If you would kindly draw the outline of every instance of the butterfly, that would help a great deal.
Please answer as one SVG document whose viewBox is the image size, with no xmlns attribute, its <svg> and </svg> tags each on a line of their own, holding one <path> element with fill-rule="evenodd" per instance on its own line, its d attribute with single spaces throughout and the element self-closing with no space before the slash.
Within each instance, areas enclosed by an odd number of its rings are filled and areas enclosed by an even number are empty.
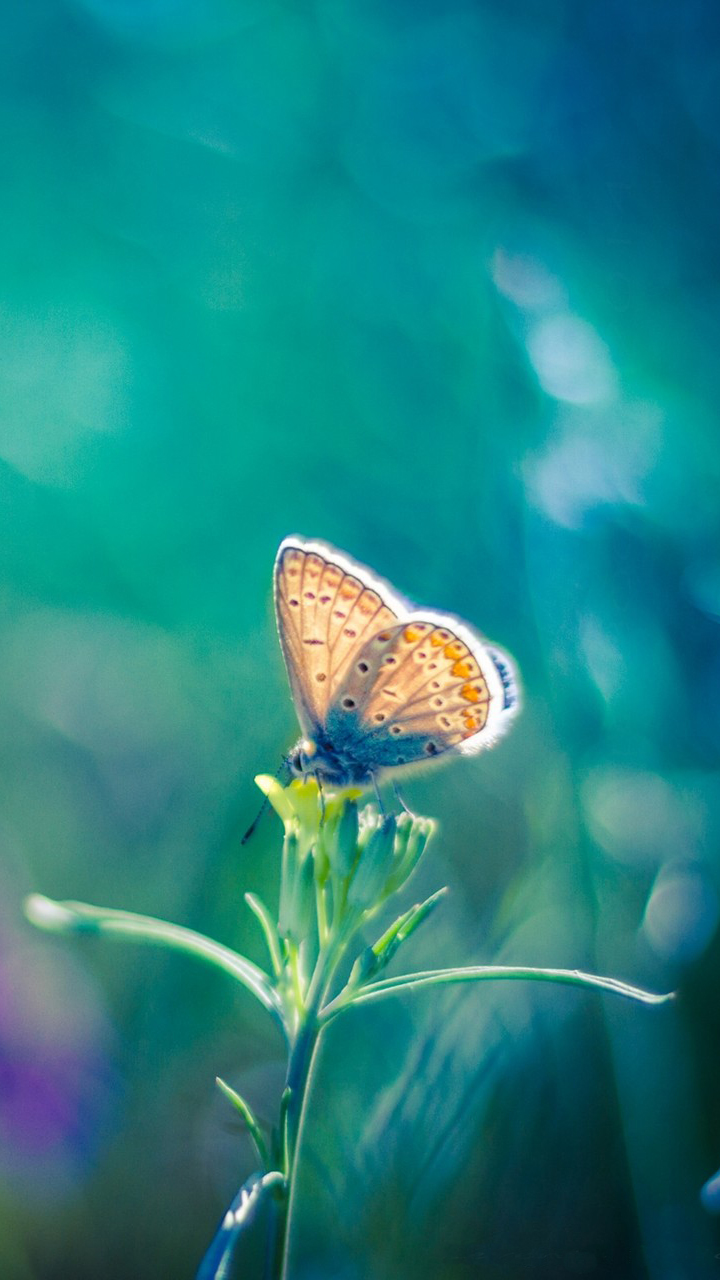
<svg viewBox="0 0 720 1280">
<path fill-rule="evenodd" d="M 274 594 L 278 631 L 293 698 L 303 737 L 287 759 L 292 776 L 312 776 L 334 788 L 377 785 L 377 778 L 458 754 L 471 754 L 491 745 L 510 724 L 520 704 L 513 660 L 462 621 L 444 613 L 415 608 L 373 572 L 326 543 L 293 536 L 282 541 L 275 561 Z"/>
</svg>

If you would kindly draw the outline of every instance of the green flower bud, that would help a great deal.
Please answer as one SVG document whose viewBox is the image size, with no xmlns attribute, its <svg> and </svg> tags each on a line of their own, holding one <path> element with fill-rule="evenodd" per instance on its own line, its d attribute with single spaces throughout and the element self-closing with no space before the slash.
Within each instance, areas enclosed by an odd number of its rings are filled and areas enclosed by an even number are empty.
<svg viewBox="0 0 720 1280">
<path fill-rule="evenodd" d="M 402 826 L 402 840 L 396 842 L 396 854 L 386 887 L 386 893 L 395 892 L 411 875 L 423 854 L 429 839 L 436 825 L 432 820 L 408 815 L 402 815 L 410 820 Z"/>
<path fill-rule="evenodd" d="M 417 820 L 410 812 L 402 812 L 397 819 L 397 832 L 395 844 L 395 854 L 397 858 L 401 858 L 404 854 L 407 848 L 408 841 L 413 829 L 414 824 Z"/>
<path fill-rule="evenodd" d="M 312 854 L 314 861 L 314 871 L 316 883 L 322 887 L 327 881 L 330 870 L 330 865 L 326 843 L 321 829 L 317 840 L 312 850 Z"/>
<path fill-rule="evenodd" d="M 368 804 L 359 812 L 359 831 L 358 842 L 361 849 L 365 846 L 370 836 L 380 823 L 382 819 L 382 816 L 374 805 Z"/>
<path fill-rule="evenodd" d="M 290 938 L 299 943 L 310 936 L 315 926 L 315 882 L 313 857 L 309 854 L 301 861 L 298 854 L 298 840 L 293 833 L 286 837 L 286 846 L 284 853 L 278 931 L 282 937 Z"/>
<path fill-rule="evenodd" d="M 281 936 L 285 937 L 289 935 L 293 918 L 293 906 L 296 880 L 299 867 L 298 852 L 298 839 L 295 820 L 291 819 L 287 823 L 283 845 L 278 930 Z"/>
<path fill-rule="evenodd" d="M 358 848 L 359 825 L 357 803 L 353 800 L 347 800 L 343 806 L 335 827 L 335 837 L 332 848 L 328 851 L 332 868 L 336 875 L 342 878 L 349 876 L 357 858 Z"/>
<path fill-rule="evenodd" d="M 323 850 L 323 865 L 326 858 L 335 877 L 343 880 L 350 874 L 358 854 L 358 813 L 355 799 L 341 794 L 340 797 L 330 800 L 327 806 L 325 818 L 320 829 L 318 845 Z"/>
<path fill-rule="evenodd" d="M 307 853 L 317 842 L 321 821 L 321 801 L 319 788 L 315 779 L 294 779 L 285 791 L 285 795 L 291 804 L 296 815 L 298 825 L 300 858 L 304 859 Z"/>
<path fill-rule="evenodd" d="M 298 942 L 309 939 L 315 927 L 315 887 L 314 864 L 312 856 L 308 855 L 300 865 L 296 879 L 293 907 L 291 929 L 292 937 Z"/>
<path fill-rule="evenodd" d="M 394 815 L 387 815 L 378 819 L 376 824 L 364 843 L 356 871 L 348 892 L 348 901 L 353 905 L 366 909 L 375 905 L 384 898 L 383 892 L 392 863 L 397 823 Z"/>
</svg>

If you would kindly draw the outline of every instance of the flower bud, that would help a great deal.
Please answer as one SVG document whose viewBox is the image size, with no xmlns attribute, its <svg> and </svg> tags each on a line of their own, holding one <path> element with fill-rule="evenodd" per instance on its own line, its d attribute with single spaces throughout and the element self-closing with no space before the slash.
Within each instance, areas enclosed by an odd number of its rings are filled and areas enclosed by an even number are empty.
<svg viewBox="0 0 720 1280">
<path fill-rule="evenodd" d="M 378 818 L 376 827 L 371 831 L 362 850 L 356 871 L 348 892 L 348 901 L 353 905 L 365 909 L 375 905 L 381 900 L 392 862 L 397 823 L 393 814 Z"/>
<path fill-rule="evenodd" d="M 432 820 L 408 815 L 402 815 L 410 820 L 401 827 L 401 840 L 396 841 L 396 854 L 386 887 L 388 893 L 395 892 L 410 876 L 417 865 L 434 830 L 436 825 Z"/>
<path fill-rule="evenodd" d="M 307 855 L 298 870 L 293 901 L 293 917 L 290 931 L 293 937 L 298 943 L 311 937 L 315 923 L 315 881 L 313 856 Z"/>
<path fill-rule="evenodd" d="M 347 800 L 341 810 L 335 826 L 334 839 L 331 847 L 328 851 L 332 868 L 336 875 L 342 878 L 349 876 L 357 858 L 359 828 L 357 804 L 354 800 Z"/>
<path fill-rule="evenodd" d="M 293 905 L 295 893 L 295 887 L 298 871 L 298 839 L 294 819 L 287 823 L 285 836 L 283 844 L 278 930 L 281 936 L 288 937 L 293 919 Z"/>
</svg>

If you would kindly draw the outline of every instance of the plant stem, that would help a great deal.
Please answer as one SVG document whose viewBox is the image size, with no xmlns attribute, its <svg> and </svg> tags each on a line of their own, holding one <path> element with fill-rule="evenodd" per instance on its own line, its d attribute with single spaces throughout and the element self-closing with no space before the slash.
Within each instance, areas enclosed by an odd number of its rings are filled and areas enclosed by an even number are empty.
<svg viewBox="0 0 720 1280">
<path fill-rule="evenodd" d="M 309 1089 L 309 1085 L 320 1032 L 315 1010 L 309 1010 L 298 1034 L 290 1053 L 286 1078 L 286 1099 L 284 1134 L 284 1161 L 287 1192 L 278 1207 L 275 1229 L 275 1259 L 273 1276 L 283 1280 L 287 1277 L 289 1228 L 295 1193 L 296 1158 L 300 1142 Z"/>
<path fill-rule="evenodd" d="M 336 969 L 341 960 L 357 922 L 357 916 L 346 918 L 343 925 L 320 951 L 300 1015 L 301 1019 L 289 1056 L 286 1077 L 283 1133 L 280 1138 L 284 1149 L 283 1159 L 286 1193 L 278 1207 L 275 1223 L 275 1247 L 273 1280 L 287 1280 L 291 1219 L 295 1196 L 297 1160 L 309 1095 L 313 1069 L 320 1036 L 322 1031 L 321 1010 Z"/>
</svg>

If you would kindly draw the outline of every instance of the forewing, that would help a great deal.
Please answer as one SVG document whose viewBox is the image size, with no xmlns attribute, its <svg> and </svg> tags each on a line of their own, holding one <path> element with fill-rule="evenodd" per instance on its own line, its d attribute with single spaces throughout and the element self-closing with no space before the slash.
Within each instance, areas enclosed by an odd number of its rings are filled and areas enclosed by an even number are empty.
<svg viewBox="0 0 720 1280">
<path fill-rule="evenodd" d="M 366 570 L 325 544 L 304 542 L 299 539 L 288 539 L 280 546 L 275 569 L 275 600 L 278 630 L 295 704 L 303 730 L 310 735 L 314 727 L 325 723 L 327 712 L 355 657 L 375 631 L 396 624 L 398 599 Z"/>
<path fill-rule="evenodd" d="M 467 626 L 442 615 L 419 614 L 376 632 L 357 654 L 338 693 L 338 707 L 348 715 L 358 716 L 358 727 L 375 742 L 375 756 L 384 767 L 407 764 L 452 750 L 471 753 L 491 743 L 505 727 L 518 704 L 511 660 L 494 647 L 489 646 Z"/>
</svg>

